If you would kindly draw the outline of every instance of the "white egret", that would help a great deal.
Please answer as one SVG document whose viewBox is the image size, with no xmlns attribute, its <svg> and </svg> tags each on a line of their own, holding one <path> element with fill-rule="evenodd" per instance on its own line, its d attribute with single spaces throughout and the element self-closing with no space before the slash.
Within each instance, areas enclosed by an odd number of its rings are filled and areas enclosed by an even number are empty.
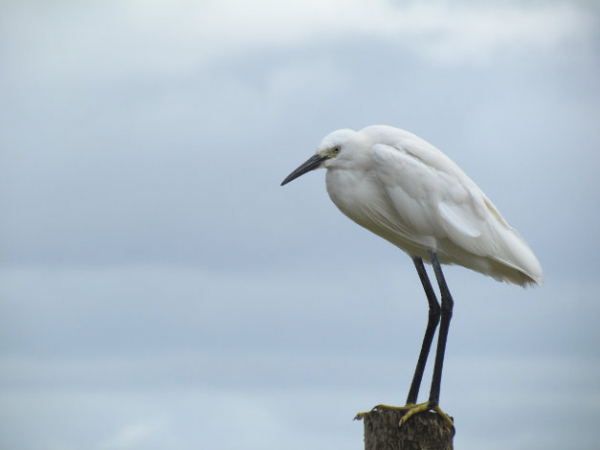
<svg viewBox="0 0 600 450">
<path fill-rule="evenodd" d="M 441 264 L 458 264 L 498 280 L 523 286 L 541 284 L 542 270 L 540 264 L 530 248 L 516 230 L 510 227 L 493 204 L 481 190 L 460 168 L 438 149 L 412 133 L 389 126 L 371 126 L 358 131 L 344 129 L 333 132 L 323 139 L 314 155 L 290 174 L 280 185 L 286 184 L 309 171 L 322 167 L 327 168 L 326 185 L 328 194 L 339 210 L 356 223 L 394 244 L 412 258 L 425 291 L 429 306 L 429 318 L 422 346 L 405 407 L 409 412 L 404 415 L 400 425 L 415 413 L 435 409 L 452 427 L 452 421 L 439 407 L 441 376 L 449 324 L 452 316 L 453 301 L 442 271 Z M 417 405 L 418 392 L 431 345 L 438 323 L 440 327 L 429 400 Z M 441 307 L 437 299 L 422 261 L 432 264 L 440 291 Z"/>
</svg>

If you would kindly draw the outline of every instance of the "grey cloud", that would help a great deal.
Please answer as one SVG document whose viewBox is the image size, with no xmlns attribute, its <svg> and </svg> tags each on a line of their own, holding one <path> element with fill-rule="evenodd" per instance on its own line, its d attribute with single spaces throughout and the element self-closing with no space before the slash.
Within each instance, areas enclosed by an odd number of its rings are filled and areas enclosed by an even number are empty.
<svg viewBox="0 0 600 450">
<path fill-rule="evenodd" d="M 146 6 L 115 3 L 86 5 L 64 2 L 59 5 L 3 4 L 1 35 L 0 224 L 1 443 L 8 448 L 184 448 L 213 447 L 233 413 L 240 433 L 229 437 L 223 448 L 279 448 L 282 440 L 298 442 L 298 448 L 360 447 L 362 427 L 350 420 L 355 412 L 378 403 L 403 401 L 425 323 L 426 303 L 409 258 L 344 218 L 327 199 L 322 172 L 314 172 L 281 189 L 279 182 L 313 152 L 321 137 L 334 129 L 385 123 L 412 130 L 444 151 L 478 183 L 532 246 L 544 266 L 546 283 L 537 290 L 519 290 L 453 266 L 445 270 L 456 301 L 443 389 L 443 404 L 460 422 L 456 443 L 463 448 L 588 448 L 599 437 L 589 418 L 597 416 L 598 368 L 598 211 L 597 150 L 600 95 L 597 41 L 592 26 L 599 18 L 593 2 L 554 2 L 532 7 L 524 16 L 567 10 L 569 20 L 588 14 L 577 33 L 568 21 L 558 35 L 542 36 L 551 44 L 522 48 L 509 42 L 493 58 L 469 60 L 449 49 L 440 63 L 414 42 L 372 27 L 356 33 L 351 16 L 326 33 L 328 21 L 287 31 L 258 32 L 260 20 L 238 29 L 217 29 L 211 39 L 193 24 L 204 3 L 186 15 L 187 4 Z M 296 5 L 304 25 L 316 23 L 305 3 Z M 214 11 L 214 27 L 235 18 Z M 525 11 L 523 3 L 513 2 L 502 11 Z M 452 14 L 470 12 L 470 2 L 463 2 Z M 551 414 L 572 404 L 572 415 Z M 500 3 L 487 2 L 484 10 L 493 13 Z M 320 422 L 335 417 L 326 430 Z M 254 16 L 265 14 L 258 2 Z M 531 436 L 547 436 L 541 444 Z"/>
</svg>

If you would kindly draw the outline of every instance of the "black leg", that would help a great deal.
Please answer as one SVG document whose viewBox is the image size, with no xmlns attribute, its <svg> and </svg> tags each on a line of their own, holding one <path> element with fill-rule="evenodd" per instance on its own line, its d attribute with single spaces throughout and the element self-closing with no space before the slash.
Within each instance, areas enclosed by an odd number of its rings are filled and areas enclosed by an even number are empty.
<svg viewBox="0 0 600 450">
<path fill-rule="evenodd" d="M 441 294 L 441 307 L 437 300 L 421 258 L 417 257 L 412 258 L 420 278 L 429 303 L 429 318 L 421 350 L 407 399 L 407 406 L 398 408 L 406 411 L 399 423 L 400 427 L 410 419 L 413 415 L 432 410 L 438 414 L 453 431 L 454 427 L 452 418 L 442 411 L 439 405 L 440 388 L 444 356 L 449 328 L 453 307 L 453 300 L 446 283 L 437 254 L 429 250 L 429 256 L 434 270 Z M 421 404 L 416 403 L 421 382 L 427 360 L 438 323 L 440 328 L 435 358 L 429 401 Z M 378 405 L 372 410 L 396 409 L 396 407 L 384 405 Z M 355 418 L 359 420 L 369 413 L 359 413 Z"/>
<path fill-rule="evenodd" d="M 439 334 L 432 380 L 429 402 L 429 407 L 437 406 L 439 402 L 440 391 L 443 363 L 447 339 L 450 321 L 452 316 L 453 304 L 454 303 L 445 280 L 437 254 L 431 251 L 428 251 L 431 261 L 441 293 L 441 317 Z"/>
<path fill-rule="evenodd" d="M 429 305 L 429 314 L 428 321 L 419 357 L 407 399 L 407 404 L 416 404 L 419 391 L 424 371 L 431 346 L 436 329 L 440 320 L 440 307 L 421 258 L 415 257 L 413 261 L 426 294 Z"/>
</svg>

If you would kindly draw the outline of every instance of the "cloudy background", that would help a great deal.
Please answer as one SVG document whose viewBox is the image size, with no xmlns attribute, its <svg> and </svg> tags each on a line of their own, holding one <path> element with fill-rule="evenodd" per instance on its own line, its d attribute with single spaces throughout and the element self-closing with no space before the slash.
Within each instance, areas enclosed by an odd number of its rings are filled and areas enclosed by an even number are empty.
<svg viewBox="0 0 600 450">
<path fill-rule="evenodd" d="M 311 173 L 282 188 L 279 182 L 313 152 L 320 139 L 332 130 L 384 123 L 405 128 L 432 142 L 459 164 L 481 187 L 530 244 L 544 266 L 545 285 L 526 291 L 453 266 L 445 271 L 456 301 L 442 389 L 442 405 L 457 421 L 456 449 L 595 449 L 600 438 L 600 276 L 598 223 L 600 218 L 600 10 L 596 1 L 264 1 L 1 1 L 0 6 L 0 448 L 16 450 L 205 449 L 362 449 L 363 424 L 351 421 L 355 413 L 381 402 L 404 404 L 426 321 L 427 305 L 411 261 L 401 252 L 350 222 L 328 201 L 322 172 Z M 427 397 L 429 372 L 420 398 Z"/>
</svg>

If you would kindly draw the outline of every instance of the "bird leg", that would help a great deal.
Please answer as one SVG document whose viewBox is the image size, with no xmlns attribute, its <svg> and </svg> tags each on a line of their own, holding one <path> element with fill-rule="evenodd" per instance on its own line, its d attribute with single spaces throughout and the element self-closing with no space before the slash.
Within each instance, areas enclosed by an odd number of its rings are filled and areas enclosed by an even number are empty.
<svg viewBox="0 0 600 450">
<path fill-rule="evenodd" d="M 429 401 L 432 406 L 437 406 L 439 402 L 441 379 L 445 352 L 449 327 L 453 312 L 453 307 L 454 303 L 443 274 L 442 269 L 437 254 L 430 250 L 430 257 L 439 286 L 441 295 L 441 314 L 440 327 L 431 388 Z"/>
<path fill-rule="evenodd" d="M 402 407 L 391 406 L 382 404 L 374 407 L 371 411 L 387 409 L 398 409 L 407 411 L 399 423 L 400 427 L 414 414 L 432 410 L 442 417 L 449 427 L 454 430 L 453 420 L 439 407 L 439 400 L 443 363 L 449 326 L 452 315 L 453 300 L 446 283 L 437 254 L 430 250 L 429 254 L 440 290 L 441 296 L 441 308 L 437 299 L 421 258 L 417 257 L 412 258 L 420 278 L 429 303 L 429 318 L 421 350 L 409 392 L 406 406 Z M 440 326 L 430 393 L 429 401 L 420 404 L 416 404 L 418 393 L 426 363 L 438 322 Z M 361 420 L 369 412 L 363 412 L 356 415 L 355 420 Z"/>
<path fill-rule="evenodd" d="M 398 407 L 381 404 L 374 407 L 371 411 L 391 409 L 407 410 L 399 425 L 404 424 L 412 415 L 422 412 L 432 410 L 438 413 L 453 430 L 454 428 L 452 419 L 442 411 L 438 404 L 441 379 L 441 372 L 449 323 L 452 313 L 452 299 L 443 276 L 437 255 L 431 251 L 430 255 L 442 297 L 442 304 L 441 309 L 421 258 L 415 257 L 413 261 L 422 283 L 429 305 L 429 317 L 420 353 L 408 396 L 406 406 Z M 435 363 L 431 394 L 429 401 L 421 404 L 416 404 L 419 390 L 428 357 L 437 326 L 440 321 L 445 324 L 443 330 L 441 324 Z M 355 420 L 361 420 L 368 412 L 356 414 Z"/>
<path fill-rule="evenodd" d="M 431 387 L 429 401 L 423 404 L 415 405 L 401 419 L 400 426 L 404 423 L 413 415 L 417 413 L 429 410 L 433 410 L 442 416 L 449 426 L 454 428 L 452 419 L 443 412 L 439 406 L 439 401 L 442 371 L 445 351 L 450 321 L 452 316 L 453 304 L 453 300 L 444 277 L 438 257 L 436 253 L 429 251 L 431 261 L 441 293 L 441 311 L 440 326 L 437 346 Z"/>
<path fill-rule="evenodd" d="M 428 276 L 422 261 L 421 257 L 414 257 L 413 261 L 417 271 L 426 294 L 429 305 L 429 314 L 428 321 L 420 353 L 416 367 L 407 399 L 407 405 L 416 404 L 421 382 L 435 332 L 440 320 L 440 307 Z"/>
</svg>

